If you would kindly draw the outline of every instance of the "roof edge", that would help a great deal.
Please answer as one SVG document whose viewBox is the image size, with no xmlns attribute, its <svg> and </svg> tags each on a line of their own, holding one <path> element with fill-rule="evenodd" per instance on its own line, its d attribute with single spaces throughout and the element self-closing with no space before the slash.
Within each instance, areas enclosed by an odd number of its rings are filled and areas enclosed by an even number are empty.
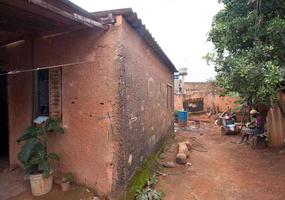
<svg viewBox="0 0 285 200">
<path fill-rule="evenodd" d="M 96 18 L 104 17 L 111 13 L 114 15 L 122 15 L 131 26 L 149 46 L 167 66 L 172 72 L 178 72 L 178 71 L 175 66 L 168 57 L 156 41 L 149 31 L 138 17 L 136 13 L 131 9 L 133 8 L 121 8 L 123 9 L 105 10 L 107 11 L 92 12 L 92 15 Z"/>
</svg>

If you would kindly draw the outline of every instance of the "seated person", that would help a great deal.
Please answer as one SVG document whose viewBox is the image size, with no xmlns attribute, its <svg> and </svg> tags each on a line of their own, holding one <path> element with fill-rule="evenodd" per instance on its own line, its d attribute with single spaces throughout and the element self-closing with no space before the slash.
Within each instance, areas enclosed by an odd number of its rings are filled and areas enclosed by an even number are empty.
<svg viewBox="0 0 285 200">
<path fill-rule="evenodd" d="M 248 123 L 247 124 L 245 130 L 244 128 L 244 133 L 240 142 L 239 143 L 239 144 L 246 143 L 248 140 L 250 135 L 259 135 L 263 134 L 265 130 L 264 128 L 266 120 L 265 119 L 259 112 L 253 109 L 253 110 L 250 111 L 250 116 L 251 114 L 252 118 L 255 118 L 255 121 Z"/>
</svg>

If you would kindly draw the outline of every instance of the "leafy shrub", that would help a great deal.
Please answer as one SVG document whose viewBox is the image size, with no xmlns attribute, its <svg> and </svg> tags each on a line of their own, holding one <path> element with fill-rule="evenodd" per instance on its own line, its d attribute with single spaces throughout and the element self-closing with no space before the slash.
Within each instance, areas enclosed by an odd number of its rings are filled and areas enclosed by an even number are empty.
<svg viewBox="0 0 285 200">
<path fill-rule="evenodd" d="M 59 156 L 55 153 L 48 153 L 47 151 L 48 139 L 48 135 L 54 133 L 59 133 L 61 134 L 65 131 L 60 127 L 60 123 L 54 119 L 48 119 L 44 125 L 40 126 L 33 125 L 25 130 L 20 138 L 18 138 L 17 143 L 21 143 L 21 142 L 25 141 L 25 143 L 22 147 L 20 152 L 18 154 L 18 159 L 23 163 L 24 167 L 24 171 L 25 175 L 40 173 L 43 173 L 44 177 L 48 177 L 50 174 L 51 166 L 50 161 L 55 160 L 59 161 Z"/>
<path fill-rule="evenodd" d="M 68 173 L 64 174 L 64 175 L 62 179 L 62 182 L 65 183 L 70 182 L 68 183 L 72 183 L 74 181 L 74 177 L 72 173 Z"/>
<path fill-rule="evenodd" d="M 150 178 L 146 180 L 146 184 L 145 185 L 141 190 L 137 190 L 137 192 L 135 198 L 137 200 L 161 200 L 163 197 L 163 193 L 154 190 L 153 187 L 157 182 L 158 181 L 156 176 L 155 175 Z"/>
</svg>

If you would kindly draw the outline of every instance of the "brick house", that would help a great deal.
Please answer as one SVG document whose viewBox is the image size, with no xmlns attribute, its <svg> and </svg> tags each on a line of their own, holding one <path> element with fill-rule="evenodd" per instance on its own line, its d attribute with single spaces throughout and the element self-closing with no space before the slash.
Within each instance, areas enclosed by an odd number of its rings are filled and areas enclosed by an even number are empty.
<svg viewBox="0 0 285 200">
<path fill-rule="evenodd" d="M 22 131 L 32 124 L 34 118 L 41 114 L 59 118 L 65 129 L 65 134 L 51 138 L 49 149 L 61 155 L 61 161 L 55 166 L 56 172 L 74 172 L 77 182 L 96 189 L 99 193 L 108 194 L 121 190 L 125 187 L 145 158 L 156 149 L 165 136 L 173 130 L 173 74 L 176 70 L 174 66 L 133 11 L 129 9 L 125 9 L 94 13 L 89 13 L 66 0 L 56 1 L 49 0 L 11 1 L 0 2 L 1 21 L 0 40 L 0 82 L 1 102 L 0 100 L 1 155 L 8 157 L 10 165 L 18 165 L 17 154 L 20 148 L 15 140 L 21 135 Z"/>
<path fill-rule="evenodd" d="M 184 88 L 185 94 L 175 94 L 174 101 L 174 105 L 176 110 L 180 110 L 184 108 L 186 110 L 192 112 L 207 112 L 211 111 L 224 112 L 229 108 L 233 109 L 239 106 L 235 102 L 240 99 L 237 97 L 225 96 L 221 96 L 222 92 L 222 89 L 214 85 L 210 82 L 184 82 Z"/>
</svg>

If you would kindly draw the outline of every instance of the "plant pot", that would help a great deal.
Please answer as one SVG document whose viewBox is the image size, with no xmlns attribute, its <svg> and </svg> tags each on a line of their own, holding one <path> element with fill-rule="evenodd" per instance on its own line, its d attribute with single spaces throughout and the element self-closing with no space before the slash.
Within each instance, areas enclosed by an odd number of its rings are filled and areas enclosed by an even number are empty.
<svg viewBox="0 0 285 200">
<path fill-rule="evenodd" d="M 50 191 L 51 191 L 53 183 L 53 176 L 51 175 L 48 177 L 44 177 L 43 174 L 37 174 L 35 175 L 30 175 L 30 179 L 31 191 L 33 196 L 40 196 L 46 194 Z"/>
<path fill-rule="evenodd" d="M 61 182 L 61 190 L 64 192 L 66 192 L 70 190 L 70 182 Z"/>
</svg>

